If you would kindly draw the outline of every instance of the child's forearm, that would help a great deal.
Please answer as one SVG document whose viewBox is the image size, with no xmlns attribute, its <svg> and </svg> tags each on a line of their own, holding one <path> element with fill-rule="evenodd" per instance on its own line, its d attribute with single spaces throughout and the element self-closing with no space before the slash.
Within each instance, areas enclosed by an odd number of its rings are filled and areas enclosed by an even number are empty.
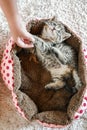
<svg viewBox="0 0 87 130">
<path fill-rule="evenodd" d="M 0 0 L 0 5 L 7 19 L 9 24 L 13 22 L 12 21 L 16 20 L 18 15 L 18 11 L 17 7 L 16 0 Z"/>
<path fill-rule="evenodd" d="M 7 19 L 10 29 L 12 35 L 14 40 L 17 44 L 19 46 L 24 48 L 33 47 L 32 41 L 33 43 L 34 41 L 34 40 L 31 34 L 27 32 L 26 28 L 18 12 L 18 10 L 16 0 L 0 0 L 0 5 Z M 24 39 L 27 39 L 28 40 L 27 44 L 24 43 Z"/>
</svg>

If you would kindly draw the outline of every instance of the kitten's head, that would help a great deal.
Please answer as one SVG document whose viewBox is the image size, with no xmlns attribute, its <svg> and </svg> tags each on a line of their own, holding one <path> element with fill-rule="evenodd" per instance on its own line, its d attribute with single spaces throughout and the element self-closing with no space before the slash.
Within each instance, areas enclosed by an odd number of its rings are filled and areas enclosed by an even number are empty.
<svg viewBox="0 0 87 130">
<path fill-rule="evenodd" d="M 70 33 L 66 32 L 64 25 L 59 21 L 55 22 L 57 21 L 53 19 L 47 21 L 46 20 L 42 31 L 41 38 L 42 38 L 46 40 L 48 40 L 55 43 L 58 42 L 56 43 L 60 43 L 69 38 L 71 35 Z"/>
</svg>

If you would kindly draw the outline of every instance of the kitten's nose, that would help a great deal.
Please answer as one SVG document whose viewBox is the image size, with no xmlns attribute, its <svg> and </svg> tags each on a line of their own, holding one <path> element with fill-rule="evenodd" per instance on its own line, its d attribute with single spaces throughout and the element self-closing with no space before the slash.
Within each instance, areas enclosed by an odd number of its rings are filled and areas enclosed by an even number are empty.
<svg viewBox="0 0 87 130">
<path fill-rule="evenodd" d="M 52 28 L 52 31 L 56 30 L 55 29 L 55 28 L 56 27 Z"/>
</svg>

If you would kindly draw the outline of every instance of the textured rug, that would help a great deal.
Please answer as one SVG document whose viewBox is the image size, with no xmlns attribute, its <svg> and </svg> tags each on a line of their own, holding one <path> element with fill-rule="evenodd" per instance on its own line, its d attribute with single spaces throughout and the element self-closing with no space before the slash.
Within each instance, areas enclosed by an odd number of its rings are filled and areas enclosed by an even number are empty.
<svg viewBox="0 0 87 130">
<path fill-rule="evenodd" d="M 21 14 L 23 18 L 25 23 L 33 16 L 44 18 L 45 17 L 57 16 L 59 20 L 68 25 L 76 34 L 80 36 L 84 44 L 87 44 L 87 21 L 87 1 L 85 0 L 60 0 L 38 0 L 18 0 L 18 5 L 20 13 Z M 0 84 L 0 130 L 60 130 L 57 128 L 54 129 L 52 128 L 43 127 L 34 121 L 35 122 L 28 122 L 22 118 L 16 110 L 13 104 L 12 99 L 10 92 L 5 86 L 4 84 Z M 6 41 L 9 37 L 9 30 L 7 22 L 1 10 L 0 11 L 0 44 L 1 44 Z M 65 128 L 61 129 L 62 130 L 87 130 L 87 112 L 85 112 L 85 113 L 79 120 L 73 121 L 71 125 Z"/>
</svg>

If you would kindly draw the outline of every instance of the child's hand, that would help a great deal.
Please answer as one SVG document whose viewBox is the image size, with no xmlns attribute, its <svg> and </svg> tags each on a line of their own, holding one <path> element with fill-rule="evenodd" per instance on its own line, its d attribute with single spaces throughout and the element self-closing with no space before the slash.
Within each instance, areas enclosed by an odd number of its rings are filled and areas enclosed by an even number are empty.
<svg viewBox="0 0 87 130">
<path fill-rule="evenodd" d="M 34 38 L 33 37 L 30 33 L 27 32 L 26 27 L 25 27 L 23 22 L 22 21 L 20 17 L 17 17 L 19 18 L 13 21 L 15 22 L 10 22 L 12 23 L 8 25 L 10 25 L 10 28 L 13 38 L 17 45 L 23 48 L 29 48 L 33 47 Z"/>
<path fill-rule="evenodd" d="M 34 39 L 31 34 L 27 32 L 26 27 L 25 27 L 22 19 L 21 18 L 21 17 L 18 12 L 17 3 L 15 0 L 0 0 L 0 6 L 5 14 L 6 17 L 10 28 L 11 33 L 13 37 L 13 38 L 17 45 L 23 48 L 26 48 L 33 47 L 33 44 L 32 44 L 34 41 Z"/>
<path fill-rule="evenodd" d="M 28 48 L 33 47 L 33 45 L 34 39 L 30 33 L 28 33 L 22 19 L 21 18 L 21 17 L 18 12 L 17 4 L 15 0 L 0 0 L 0 5 L 7 19 L 10 29 L 12 35 L 14 40 L 18 46 L 19 46 L 23 48 Z"/>
</svg>

